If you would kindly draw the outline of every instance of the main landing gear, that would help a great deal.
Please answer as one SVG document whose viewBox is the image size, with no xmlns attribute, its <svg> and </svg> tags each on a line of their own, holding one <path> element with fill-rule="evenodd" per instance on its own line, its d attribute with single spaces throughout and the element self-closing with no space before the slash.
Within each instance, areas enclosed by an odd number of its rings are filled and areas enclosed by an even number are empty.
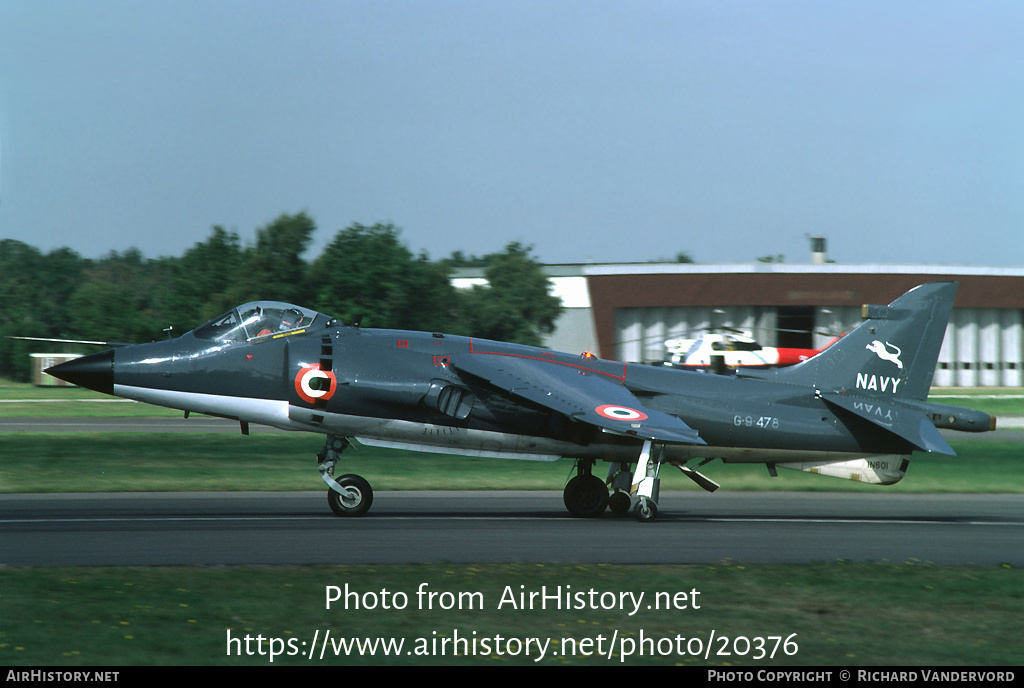
<svg viewBox="0 0 1024 688">
<path fill-rule="evenodd" d="M 661 444 L 656 446 L 650 439 L 643 443 L 633 474 L 628 463 L 612 463 L 605 482 L 592 475 L 594 459 L 579 459 L 574 466 L 578 474 L 568 481 L 563 494 L 565 505 L 571 514 L 578 517 L 592 518 L 600 516 L 606 508 L 619 517 L 632 509 L 634 517 L 641 522 L 653 521 L 657 516 L 660 493 Z M 670 462 L 689 478 L 706 491 L 714 492 L 720 485 L 695 470 L 681 464 Z M 708 457 L 697 468 L 712 460 Z M 637 501 L 631 500 L 634 494 Z"/>
<path fill-rule="evenodd" d="M 636 474 L 631 473 L 629 463 L 612 463 L 606 480 L 602 480 L 592 474 L 594 459 L 579 459 L 575 466 L 577 474 L 568 481 L 563 493 L 563 500 L 567 509 L 573 516 L 587 518 L 599 517 L 607 508 L 617 516 L 626 515 L 632 505 L 635 518 L 643 522 L 652 520 L 656 517 L 660 483 L 658 476 L 660 464 L 652 454 L 652 442 L 645 441 L 638 460 Z M 637 503 L 632 503 L 632 494 L 638 495 Z"/>
<path fill-rule="evenodd" d="M 576 464 L 577 475 L 569 480 L 563 491 L 563 500 L 566 507 L 573 516 L 585 518 L 592 518 L 601 515 L 609 505 L 610 499 L 608 489 L 604 481 L 592 474 L 593 460 L 579 460 Z"/>
<path fill-rule="evenodd" d="M 333 476 L 335 466 L 341 454 L 351 443 L 345 438 L 329 434 L 322 450 L 317 456 L 321 478 L 328 484 L 329 488 L 327 497 L 329 506 L 336 516 L 362 516 L 371 508 L 373 497 L 372 488 L 363 477 L 353 474 L 346 474 L 337 478 Z"/>
</svg>

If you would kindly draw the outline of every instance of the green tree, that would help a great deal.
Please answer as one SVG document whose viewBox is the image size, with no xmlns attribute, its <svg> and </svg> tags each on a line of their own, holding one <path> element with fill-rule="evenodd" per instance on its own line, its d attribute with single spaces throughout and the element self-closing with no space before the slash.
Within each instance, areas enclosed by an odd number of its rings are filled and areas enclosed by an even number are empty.
<svg viewBox="0 0 1024 688">
<path fill-rule="evenodd" d="M 19 381 L 27 381 L 31 373 L 29 352 L 63 350 L 62 346 L 52 343 L 40 343 L 10 339 L 10 337 L 60 337 L 71 329 L 71 296 L 83 281 L 83 270 L 90 263 L 71 250 L 63 248 L 44 255 L 36 248 L 15 240 L 1 240 L 0 245 L 0 374 Z"/>
<path fill-rule="evenodd" d="M 122 253 L 113 251 L 97 261 L 93 261 L 83 272 L 83 280 L 70 299 L 71 310 L 69 319 L 73 337 L 126 342 L 142 342 L 162 338 L 162 332 L 170 323 L 172 316 L 171 298 L 173 283 L 169 260 L 147 260 L 137 248 L 131 248 Z"/>
<path fill-rule="evenodd" d="M 455 250 L 449 257 L 442 260 L 441 262 L 450 268 L 479 267 L 485 267 L 495 254 L 490 254 L 480 257 L 472 255 L 467 256 L 460 250 Z"/>
<path fill-rule="evenodd" d="M 503 253 L 489 255 L 484 274 L 488 284 L 465 290 L 459 295 L 460 328 L 464 333 L 486 338 L 537 346 L 542 343 L 542 335 L 551 333 L 561 310 L 560 300 L 550 293 L 550 284 L 539 263 L 531 255 L 531 248 L 514 241 L 508 245 Z"/>
<path fill-rule="evenodd" d="M 234 285 L 239 278 L 243 254 L 238 235 L 219 226 L 214 226 L 210 236 L 205 242 L 197 243 L 174 263 L 174 322 L 179 334 L 208 320 L 239 304 L 234 302 Z"/>
<path fill-rule="evenodd" d="M 43 257 L 39 250 L 20 241 L 5 239 L 0 242 L 0 324 L 4 335 L 38 336 L 44 334 L 45 328 L 40 318 L 40 311 L 33 306 L 37 300 L 37 290 L 40 286 L 37 276 L 43 263 Z"/>
<path fill-rule="evenodd" d="M 82 284 L 72 297 L 71 302 L 73 317 L 72 321 L 76 335 L 102 341 L 125 342 L 134 343 L 139 335 L 142 339 L 153 338 L 153 332 L 144 334 L 131 324 L 138 322 L 137 313 L 137 303 L 129 286 L 113 283 L 105 280 L 93 279 Z"/>
<path fill-rule="evenodd" d="M 235 281 L 229 291 L 235 305 L 253 300 L 276 300 L 300 304 L 307 303 L 311 297 L 310 281 L 308 275 L 309 266 L 302 258 L 316 230 L 315 222 L 304 212 L 293 215 L 283 214 L 267 225 L 257 230 L 256 245 L 243 252 L 240 271 L 235 276 Z"/>
<path fill-rule="evenodd" d="M 391 224 L 362 225 L 357 223 L 339 232 L 313 265 L 311 271 L 316 288 L 313 306 L 318 310 L 336 316 L 349 323 L 361 318 L 361 325 L 369 327 L 435 330 L 445 329 L 450 320 L 454 302 L 454 290 L 442 265 L 431 263 L 425 254 L 415 256 L 399 239 L 399 230 Z"/>
</svg>

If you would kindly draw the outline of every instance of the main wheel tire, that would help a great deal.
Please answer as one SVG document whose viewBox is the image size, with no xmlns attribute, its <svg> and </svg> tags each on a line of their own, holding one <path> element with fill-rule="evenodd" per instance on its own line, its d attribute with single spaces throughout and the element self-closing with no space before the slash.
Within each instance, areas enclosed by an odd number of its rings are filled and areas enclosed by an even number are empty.
<svg viewBox="0 0 1024 688">
<path fill-rule="evenodd" d="M 360 476 L 353 474 L 348 474 L 336 479 L 337 483 L 346 489 L 347 494 L 342 494 L 332 489 L 328 489 L 328 503 L 333 513 L 338 516 L 352 517 L 364 515 L 370 508 L 373 498 L 372 489 L 367 481 Z"/>
<path fill-rule="evenodd" d="M 600 516 L 607 508 L 609 499 L 608 490 L 604 482 L 593 475 L 578 475 L 568 482 L 563 492 L 563 500 L 566 507 L 573 516 L 585 518 L 592 518 Z"/>
</svg>

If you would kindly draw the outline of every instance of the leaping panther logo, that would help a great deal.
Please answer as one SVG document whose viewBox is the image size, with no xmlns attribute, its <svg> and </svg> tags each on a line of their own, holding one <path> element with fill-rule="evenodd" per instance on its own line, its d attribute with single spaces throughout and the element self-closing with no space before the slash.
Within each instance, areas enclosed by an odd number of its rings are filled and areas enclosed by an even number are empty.
<svg viewBox="0 0 1024 688">
<path fill-rule="evenodd" d="M 882 360 L 888 361 L 895 364 L 899 369 L 903 370 L 903 364 L 899 358 L 902 353 L 900 348 L 887 342 L 884 343 L 878 340 L 874 340 L 871 344 L 866 345 L 866 349 L 873 352 Z M 890 347 L 895 350 L 891 352 Z"/>
</svg>

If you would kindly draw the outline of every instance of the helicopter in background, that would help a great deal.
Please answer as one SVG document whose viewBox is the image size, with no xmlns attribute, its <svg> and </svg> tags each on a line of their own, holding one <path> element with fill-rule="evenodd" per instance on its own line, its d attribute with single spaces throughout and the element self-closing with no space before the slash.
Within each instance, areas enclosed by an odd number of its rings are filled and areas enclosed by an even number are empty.
<svg viewBox="0 0 1024 688">
<path fill-rule="evenodd" d="M 664 342 L 666 354 L 663 366 L 722 373 L 740 368 L 771 368 L 793 365 L 804 361 L 816 355 L 839 339 L 835 336 L 821 349 L 764 346 L 755 340 L 750 333 L 731 329 L 724 332 L 704 332 L 692 337 L 671 338 Z"/>
</svg>

